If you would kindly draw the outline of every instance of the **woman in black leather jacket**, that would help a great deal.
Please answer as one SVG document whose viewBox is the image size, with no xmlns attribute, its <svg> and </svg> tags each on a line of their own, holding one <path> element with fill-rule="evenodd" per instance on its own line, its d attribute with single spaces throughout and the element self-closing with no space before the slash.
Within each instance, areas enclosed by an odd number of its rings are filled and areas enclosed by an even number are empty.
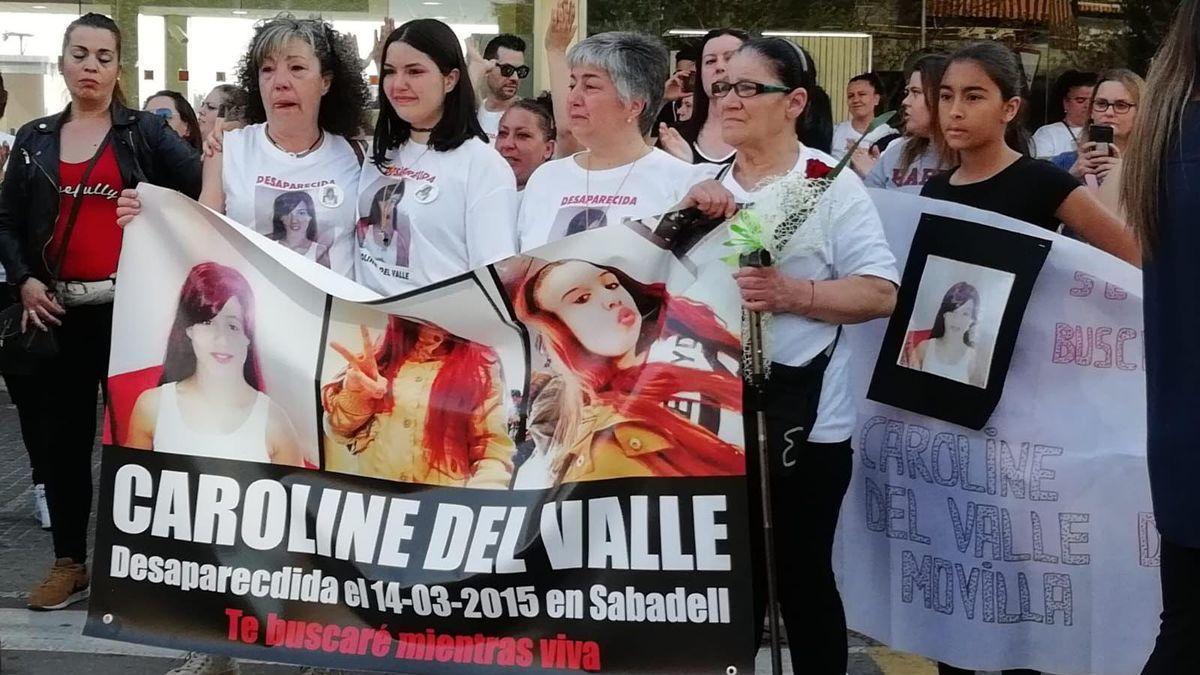
<svg viewBox="0 0 1200 675">
<path fill-rule="evenodd" d="M 91 450 L 95 441 L 96 389 L 105 381 L 111 333 L 112 304 L 122 233 L 116 222 L 116 200 L 121 190 L 144 181 L 178 190 L 194 198 L 199 194 L 201 179 L 200 156 L 154 114 L 131 110 L 122 105 L 117 81 L 122 38 L 114 21 L 92 12 L 72 22 L 65 32 L 60 66 L 72 99 L 65 112 L 24 125 L 17 134 L 0 194 L 0 256 L 9 282 L 19 287 L 24 331 L 57 327 L 58 356 L 33 364 L 35 418 L 55 442 L 47 466 L 46 494 L 52 521 L 56 561 L 45 580 L 31 590 L 28 605 L 34 609 L 60 609 L 87 596 L 86 550 L 91 497 Z"/>
</svg>

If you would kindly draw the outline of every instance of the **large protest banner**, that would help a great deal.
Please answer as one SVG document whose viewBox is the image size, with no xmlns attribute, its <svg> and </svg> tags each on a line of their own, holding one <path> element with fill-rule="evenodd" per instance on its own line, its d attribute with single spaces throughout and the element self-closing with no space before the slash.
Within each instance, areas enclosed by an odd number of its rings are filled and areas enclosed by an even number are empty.
<svg viewBox="0 0 1200 675">
<path fill-rule="evenodd" d="M 97 538 L 87 635 L 272 661 L 412 673 L 498 672 L 511 669 L 606 672 L 748 672 L 755 654 L 750 587 L 736 297 L 701 280 L 694 260 L 678 257 L 636 224 L 592 231 L 400 298 L 380 299 L 261 236 L 251 234 L 172 192 L 142 186 L 143 213 L 126 231 L 115 315 Z"/>
<path fill-rule="evenodd" d="M 852 384 L 860 400 L 854 479 L 843 507 L 839 545 L 841 581 L 850 626 L 895 647 L 971 669 L 1030 668 L 1060 675 L 1125 675 L 1139 671 L 1153 644 L 1161 602 L 1158 581 L 1158 538 L 1153 521 L 1145 459 L 1145 400 L 1140 272 L 1082 243 L 990 213 L 906 195 L 872 191 L 898 262 L 907 264 L 897 309 L 890 323 L 879 321 L 846 330 L 858 355 Z M 1004 327 L 1018 307 L 1019 333 Z M 1037 253 L 1046 260 L 1039 271 L 1027 261 Z"/>
</svg>

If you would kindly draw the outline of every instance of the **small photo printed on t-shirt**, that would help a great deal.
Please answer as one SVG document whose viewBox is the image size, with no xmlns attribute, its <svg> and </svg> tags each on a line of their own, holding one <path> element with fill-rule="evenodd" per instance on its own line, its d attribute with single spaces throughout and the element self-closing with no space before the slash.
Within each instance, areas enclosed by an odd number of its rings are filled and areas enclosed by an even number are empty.
<svg viewBox="0 0 1200 675">
<path fill-rule="evenodd" d="M 562 208 L 558 211 L 551 229 L 550 240 L 554 241 L 571 235 L 590 230 L 602 228 L 608 225 L 606 210 L 592 207 L 580 207 L 571 206 Z"/>
<path fill-rule="evenodd" d="M 376 189 L 364 193 L 359 212 L 366 215 L 359 220 L 356 232 L 357 243 L 363 262 L 371 264 L 387 276 L 398 276 L 406 279 L 408 274 L 399 274 L 400 269 L 407 269 L 410 265 L 412 238 L 412 222 L 404 204 L 404 196 L 412 187 L 402 180 L 386 180 Z"/>
<path fill-rule="evenodd" d="M 329 249 L 333 240 L 335 211 L 346 198 L 341 187 L 330 182 L 319 185 L 306 186 L 301 189 L 283 189 L 262 184 L 255 187 L 255 230 L 310 260 L 329 267 Z"/>
</svg>

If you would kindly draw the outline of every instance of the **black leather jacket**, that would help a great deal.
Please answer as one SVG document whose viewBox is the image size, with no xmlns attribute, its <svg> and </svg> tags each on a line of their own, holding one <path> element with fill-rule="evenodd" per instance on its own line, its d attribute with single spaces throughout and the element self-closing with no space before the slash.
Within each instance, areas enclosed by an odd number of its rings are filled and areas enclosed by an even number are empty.
<svg viewBox="0 0 1200 675">
<path fill-rule="evenodd" d="M 52 236 L 59 211 L 59 130 L 71 111 L 69 106 L 62 113 L 32 121 L 18 131 L 10 155 L 7 171 L 0 193 L 0 258 L 10 283 L 19 284 L 31 275 L 47 282 L 51 276 L 43 254 Z M 124 188 L 132 188 L 142 181 L 179 191 L 193 198 L 199 197 L 201 185 L 201 163 L 199 153 L 167 127 L 165 120 L 151 113 L 131 110 L 114 101 L 111 109 L 113 132 L 112 141 Z"/>
</svg>

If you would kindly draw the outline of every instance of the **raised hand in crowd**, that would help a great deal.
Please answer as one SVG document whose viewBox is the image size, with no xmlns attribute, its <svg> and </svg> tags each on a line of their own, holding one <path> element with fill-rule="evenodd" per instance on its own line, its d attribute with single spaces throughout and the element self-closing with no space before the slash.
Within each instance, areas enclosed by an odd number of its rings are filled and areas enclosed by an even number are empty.
<svg viewBox="0 0 1200 675">
<path fill-rule="evenodd" d="M 485 79 L 490 72 L 496 68 L 497 64 L 497 59 L 484 59 L 478 48 L 476 41 L 472 39 L 466 41 L 466 54 L 468 74 L 469 79 L 473 86 L 479 86 Z"/>
<path fill-rule="evenodd" d="M 557 128 L 557 156 L 562 157 L 569 156 L 583 149 L 569 130 L 569 116 L 567 99 L 570 86 L 570 74 L 566 56 L 568 49 L 575 38 L 577 30 L 577 9 L 575 0 L 557 0 L 552 10 L 545 36 L 545 47 L 555 123 Z"/>
<path fill-rule="evenodd" d="M 385 17 L 380 28 L 374 32 L 374 41 L 370 57 L 371 61 L 378 65 L 382 65 L 383 54 L 382 53 L 384 44 L 387 38 L 395 30 L 395 20 L 391 17 Z"/>
<path fill-rule="evenodd" d="M 675 128 L 664 123 L 660 123 L 659 134 L 659 145 L 663 150 L 684 161 L 690 163 L 694 163 L 694 151 L 690 143 L 687 142 Z"/>
</svg>

